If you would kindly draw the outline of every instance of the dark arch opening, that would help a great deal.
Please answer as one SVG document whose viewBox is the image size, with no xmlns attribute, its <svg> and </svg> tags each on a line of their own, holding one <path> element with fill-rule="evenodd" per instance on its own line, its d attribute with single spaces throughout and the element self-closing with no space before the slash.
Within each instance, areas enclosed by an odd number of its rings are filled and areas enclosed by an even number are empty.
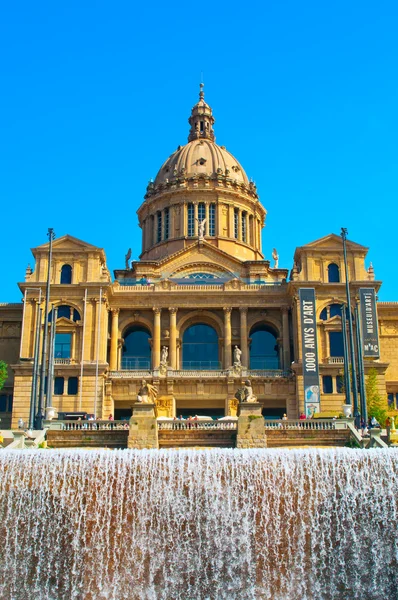
<svg viewBox="0 0 398 600">
<path fill-rule="evenodd" d="M 121 368 L 129 370 L 147 369 L 151 369 L 151 348 L 149 342 L 151 336 L 148 330 L 144 326 L 138 325 L 129 328 L 124 337 L 124 342 L 122 352 L 122 361 Z"/>
<path fill-rule="evenodd" d="M 72 282 L 72 267 L 68 264 L 64 264 L 61 269 L 60 282 L 62 284 L 71 284 Z"/>
<path fill-rule="evenodd" d="M 328 282 L 332 283 L 339 282 L 340 282 L 340 276 L 339 269 L 338 265 L 334 263 L 330 263 L 328 266 Z"/>
<path fill-rule="evenodd" d="M 258 324 L 253 327 L 250 333 L 251 342 L 250 349 L 250 369 L 279 369 L 280 367 L 277 338 L 277 334 L 273 328 L 266 324 Z"/>
<path fill-rule="evenodd" d="M 187 328 L 183 334 L 182 355 L 182 369 L 213 370 L 220 369 L 218 335 L 214 328 L 209 325 L 202 323 L 198 323 Z"/>
</svg>

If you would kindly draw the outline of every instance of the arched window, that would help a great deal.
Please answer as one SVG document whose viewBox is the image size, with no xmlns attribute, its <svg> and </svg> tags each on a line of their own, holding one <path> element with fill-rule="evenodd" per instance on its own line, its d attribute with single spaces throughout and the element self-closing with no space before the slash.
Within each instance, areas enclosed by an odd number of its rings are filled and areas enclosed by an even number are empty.
<svg viewBox="0 0 398 600">
<path fill-rule="evenodd" d="M 328 266 L 328 282 L 333 283 L 341 282 L 340 281 L 340 276 L 339 269 L 338 265 L 334 263 L 330 263 Z"/>
<path fill-rule="evenodd" d="M 72 282 L 72 267 L 68 264 L 64 264 L 61 269 L 60 282 L 62 284 L 71 284 Z"/>
<path fill-rule="evenodd" d="M 187 207 L 188 213 L 188 237 L 193 237 L 194 235 L 194 206 L 191 202 Z"/>
<path fill-rule="evenodd" d="M 162 214 L 159 210 L 157 213 L 157 230 L 156 243 L 157 243 L 161 242 L 162 238 Z"/>
<path fill-rule="evenodd" d="M 169 226 L 170 222 L 169 213 L 169 209 L 167 206 L 164 211 L 164 238 L 166 241 L 169 237 Z"/>
<path fill-rule="evenodd" d="M 215 236 L 215 227 L 216 209 L 216 205 L 214 204 L 210 204 L 209 211 L 209 227 L 208 232 L 209 230 L 209 236 Z"/>
<path fill-rule="evenodd" d="M 124 338 L 124 343 L 122 353 L 122 363 L 121 368 L 129 370 L 146 369 L 150 369 L 151 365 L 151 349 L 149 344 L 150 334 L 147 329 L 141 326 L 134 326 L 128 330 Z"/>
<path fill-rule="evenodd" d="M 72 307 L 68 305 L 61 305 L 57 307 L 57 319 L 64 318 L 71 320 L 75 322 L 81 320 L 80 314 L 77 310 Z M 48 321 L 51 322 L 52 320 L 52 315 L 53 311 L 51 310 L 48 316 Z"/>
<path fill-rule="evenodd" d="M 247 242 L 247 214 L 246 212 L 242 212 L 241 218 L 242 228 L 242 241 Z"/>
<path fill-rule="evenodd" d="M 187 328 L 183 335 L 182 354 L 182 363 L 183 369 L 216 370 L 220 368 L 219 357 L 219 349 L 217 332 L 209 325 L 200 323 L 191 326 Z"/>
<path fill-rule="evenodd" d="M 204 202 L 200 202 L 198 205 L 198 219 L 199 223 L 206 219 L 206 209 L 205 204 Z M 205 222 L 204 230 L 204 234 L 208 233 L 207 232 L 207 228 L 208 224 L 206 223 Z"/>
<path fill-rule="evenodd" d="M 237 239 L 238 239 L 239 229 L 239 213 L 238 209 L 235 208 L 234 211 L 234 238 Z"/>
<path fill-rule="evenodd" d="M 250 335 L 251 340 L 250 351 L 250 369 L 280 369 L 277 340 L 277 336 L 270 326 L 263 324 L 259 324 L 252 329 Z"/>
</svg>

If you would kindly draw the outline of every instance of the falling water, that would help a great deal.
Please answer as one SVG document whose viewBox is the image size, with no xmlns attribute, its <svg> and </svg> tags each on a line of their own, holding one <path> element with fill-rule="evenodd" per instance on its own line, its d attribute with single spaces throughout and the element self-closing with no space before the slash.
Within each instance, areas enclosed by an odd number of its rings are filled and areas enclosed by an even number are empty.
<svg viewBox="0 0 398 600">
<path fill-rule="evenodd" d="M 397 520 L 398 512 L 398 453 L 394 450 L 357 451 L 341 450 L 304 450 L 112 451 L 6 451 L 0 452 L 0 599 L 5 600 L 70 600 L 235 600 L 381 600 L 397 598 L 398 548 Z"/>
</svg>

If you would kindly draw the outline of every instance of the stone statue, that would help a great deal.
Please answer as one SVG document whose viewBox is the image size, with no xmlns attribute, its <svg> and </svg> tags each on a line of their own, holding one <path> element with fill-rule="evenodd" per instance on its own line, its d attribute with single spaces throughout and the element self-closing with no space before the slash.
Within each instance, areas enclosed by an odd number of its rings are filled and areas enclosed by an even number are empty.
<svg viewBox="0 0 398 600">
<path fill-rule="evenodd" d="M 130 269 L 130 265 L 129 262 L 131 258 L 132 253 L 131 248 L 129 248 L 126 255 L 125 256 L 125 266 L 126 270 Z"/>
<path fill-rule="evenodd" d="M 154 403 L 156 399 L 158 391 L 156 387 L 146 382 L 146 380 L 142 380 L 141 385 L 137 397 L 137 402 L 142 403 Z"/>
<path fill-rule="evenodd" d="M 234 358 L 234 366 L 241 366 L 241 358 L 242 352 L 239 347 L 235 345 L 233 354 Z"/>
<path fill-rule="evenodd" d="M 161 364 L 167 366 L 168 362 L 168 355 L 169 351 L 167 346 L 163 346 L 162 348 L 161 357 Z"/>
<path fill-rule="evenodd" d="M 235 398 L 239 400 L 239 402 L 257 402 L 257 397 L 254 395 L 250 380 L 246 380 L 243 388 L 239 388 L 235 394 Z"/>
<path fill-rule="evenodd" d="M 199 221 L 199 219 L 197 219 L 198 223 L 198 234 L 199 240 L 204 240 L 205 226 L 207 219 L 203 219 L 202 221 Z"/>
<path fill-rule="evenodd" d="M 273 267 L 274 269 L 278 269 L 279 261 L 279 256 L 277 252 L 276 248 L 273 248 L 272 257 L 275 262 Z"/>
</svg>

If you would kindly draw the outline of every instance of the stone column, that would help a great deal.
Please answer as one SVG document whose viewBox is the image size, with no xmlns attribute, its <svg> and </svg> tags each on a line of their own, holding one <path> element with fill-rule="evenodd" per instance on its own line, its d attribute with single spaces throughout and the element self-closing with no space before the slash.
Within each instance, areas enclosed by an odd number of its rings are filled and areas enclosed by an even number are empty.
<svg viewBox="0 0 398 600">
<path fill-rule="evenodd" d="M 283 369 L 286 371 L 290 369 L 291 362 L 290 351 L 290 345 L 289 326 L 288 309 L 284 307 L 282 310 L 283 339 Z"/>
<path fill-rule="evenodd" d="M 197 236 L 198 236 L 198 203 L 196 202 L 194 202 L 194 235 Z"/>
<path fill-rule="evenodd" d="M 154 332 L 153 336 L 152 359 L 152 368 L 155 369 L 159 368 L 160 364 L 160 359 L 161 351 L 160 347 L 161 339 L 161 309 L 156 307 L 153 308 L 154 314 Z"/>
<path fill-rule="evenodd" d="M 242 353 L 241 361 L 243 366 L 249 368 L 248 351 L 248 338 L 247 323 L 247 319 L 248 309 L 245 307 L 240 307 L 240 345 Z"/>
<path fill-rule="evenodd" d="M 231 346 L 231 317 L 232 307 L 224 307 L 224 365 L 224 369 L 228 369 L 232 365 Z"/>
<path fill-rule="evenodd" d="M 183 236 L 181 237 L 187 236 L 187 206 L 184 204 L 181 205 L 180 218 L 180 236 Z"/>
<path fill-rule="evenodd" d="M 176 320 L 177 308 L 169 308 L 170 318 L 170 367 L 173 369 L 177 369 L 177 335 Z"/>
<path fill-rule="evenodd" d="M 118 367 L 118 349 L 119 327 L 119 309 L 111 309 L 112 318 L 111 329 L 111 337 L 110 360 L 110 371 L 116 371 Z"/>
<path fill-rule="evenodd" d="M 328 330 L 324 330 L 325 336 L 325 344 L 326 356 L 323 358 L 329 358 L 330 356 L 330 339 L 329 332 Z"/>
</svg>

